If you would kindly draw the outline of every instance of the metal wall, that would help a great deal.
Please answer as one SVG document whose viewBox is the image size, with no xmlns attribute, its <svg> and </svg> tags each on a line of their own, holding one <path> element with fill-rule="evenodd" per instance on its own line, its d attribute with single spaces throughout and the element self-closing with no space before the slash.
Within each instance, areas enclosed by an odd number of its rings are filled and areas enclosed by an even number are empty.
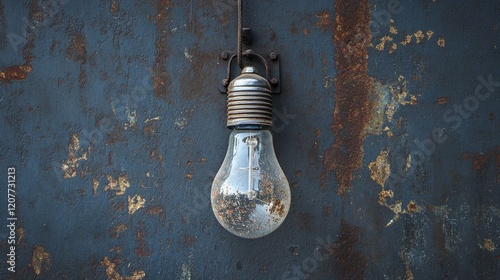
<svg viewBox="0 0 500 280">
<path fill-rule="evenodd" d="M 8 225 L 15 216 L 15 273 L 9 272 L 10 229 L 4 225 L 0 231 L 1 279 L 460 279 L 497 279 L 500 272 L 500 150 L 499 146 L 500 36 L 500 1 L 345 1 L 244 1 L 244 25 L 252 28 L 255 37 L 252 50 L 265 54 L 277 49 L 281 62 L 281 93 L 273 96 L 275 118 L 273 131 L 277 156 L 292 188 L 292 206 L 284 225 L 267 237 L 248 241 L 227 233 L 216 221 L 209 204 L 209 189 L 224 156 L 230 131 L 225 126 L 225 96 L 219 93 L 219 52 L 236 50 L 236 1 L 111 0 L 107 1 L 2 1 L 0 5 L 0 152 L 1 220 Z M 14 216 L 7 212 L 9 167 L 15 167 L 16 205 Z"/>
</svg>

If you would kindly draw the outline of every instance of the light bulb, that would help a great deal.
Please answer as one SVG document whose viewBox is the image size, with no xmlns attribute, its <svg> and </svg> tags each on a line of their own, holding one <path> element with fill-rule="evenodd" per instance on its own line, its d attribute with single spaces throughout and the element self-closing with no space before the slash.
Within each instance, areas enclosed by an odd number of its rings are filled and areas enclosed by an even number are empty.
<svg viewBox="0 0 500 280">
<path fill-rule="evenodd" d="M 279 227 L 286 217 L 289 210 L 291 198 L 289 184 L 275 156 L 270 130 L 242 130 L 236 129 L 231 132 L 228 149 L 223 163 L 214 180 L 211 193 L 212 208 L 216 217 L 223 227 L 235 235 L 246 238 L 257 238 L 267 235 Z"/>
<path fill-rule="evenodd" d="M 256 69 L 251 66 L 246 66 L 240 76 L 231 81 L 228 88 L 228 127 L 233 129 L 230 135 L 228 149 L 224 161 L 213 182 L 211 193 L 211 202 L 213 211 L 220 224 L 228 231 L 240 237 L 247 238 L 258 238 L 266 235 L 277 229 L 285 219 L 290 208 L 291 196 L 288 182 L 277 160 L 273 146 L 272 135 L 269 129 L 272 124 L 271 92 L 269 82 L 258 75 Z"/>
</svg>

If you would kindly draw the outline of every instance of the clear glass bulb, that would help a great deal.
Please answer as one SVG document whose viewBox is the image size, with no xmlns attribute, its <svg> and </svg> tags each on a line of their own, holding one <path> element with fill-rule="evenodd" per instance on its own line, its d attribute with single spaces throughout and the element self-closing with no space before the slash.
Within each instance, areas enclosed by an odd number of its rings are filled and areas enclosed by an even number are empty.
<svg viewBox="0 0 500 280">
<path fill-rule="evenodd" d="M 224 228 L 235 235 L 245 238 L 259 238 L 272 232 L 280 226 L 285 219 L 289 210 L 291 199 L 289 184 L 278 162 L 274 151 L 271 132 L 267 130 L 240 130 L 236 129 L 231 132 L 227 153 L 224 161 L 213 182 L 211 193 L 212 208 L 217 219 Z"/>
</svg>

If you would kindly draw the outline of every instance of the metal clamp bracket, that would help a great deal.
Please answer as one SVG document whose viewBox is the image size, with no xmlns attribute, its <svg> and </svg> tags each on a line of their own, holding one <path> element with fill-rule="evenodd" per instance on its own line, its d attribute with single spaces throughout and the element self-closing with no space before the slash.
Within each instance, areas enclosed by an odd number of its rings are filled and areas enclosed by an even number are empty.
<svg viewBox="0 0 500 280">
<path fill-rule="evenodd" d="M 264 76 L 269 82 L 273 93 L 280 93 L 280 77 L 279 54 L 275 51 L 269 53 L 267 58 L 249 49 L 242 54 L 246 61 L 246 64 L 250 64 L 257 68 L 259 75 Z M 218 58 L 217 62 L 219 70 L 219 91 L 225 94 L 227 91 L 227 87 L 231 81 L 240 74 L 241 70 L 237 63 L 232 63 L 238 55 L 235 53 L 225 52 L 221 52 Z"/>
</svg>

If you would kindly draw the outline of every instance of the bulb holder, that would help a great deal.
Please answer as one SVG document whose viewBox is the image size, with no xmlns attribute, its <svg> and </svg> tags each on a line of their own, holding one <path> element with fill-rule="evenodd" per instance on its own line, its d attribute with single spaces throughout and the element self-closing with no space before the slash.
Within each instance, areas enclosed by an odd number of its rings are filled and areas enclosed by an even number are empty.
<svg viewBox="0 0 500 280">
<path fill-rule="evenodd" d="M 231 81 L 227 89 L 228 106 L 227 109 L 227 127 L 232 129 L 242 126 L 253 126 L 272 127 L 272 91 L 271 86 L 267 79 L 257 74 L 257 69 L 253 66 L 247 65 L 242 70 L 242 74 Z"/>
</svg>

